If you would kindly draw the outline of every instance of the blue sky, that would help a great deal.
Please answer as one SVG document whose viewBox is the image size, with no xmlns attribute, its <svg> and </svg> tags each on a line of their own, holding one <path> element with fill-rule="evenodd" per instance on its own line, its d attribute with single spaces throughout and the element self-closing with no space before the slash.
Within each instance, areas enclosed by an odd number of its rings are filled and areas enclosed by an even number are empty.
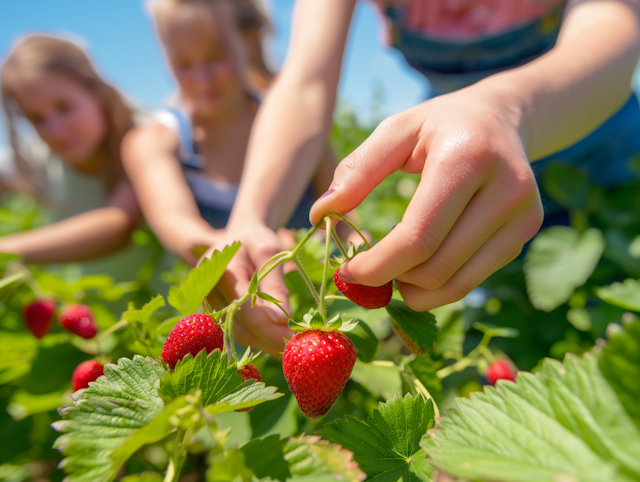
<svg viewBox="0 0 640 482">
<path fill-rule="evenodd" d="M 166 68 L 142 0 L 8 0 L 0 2 L 0 54 L 3 58 L 16 38 L 27 33 L 42 32 L 74 36 L 83 39 L 100 71 L 135 101 L 146 108 L 158 108 L 174 89 L 173 81 Z M 409 68 L 398 53 L 381 45 L 380 38 L 380 24 L 371 4 L 361 1 L 357 8 L 345 57 L 343 73 L 339 93 L 340 101 L 357 111 L 364 120 L 368 119 L 376 90 L 383 92 L 382 113 L 389 115 L 406 109 L 418 103 L 427 96 L 428 86 L 421 76 Z M 276 32 L 268 44 L 269 51 L 276 63 L 281 64 L 285 56 L 289 38 L 292 10 L 295 0 L 267 0 Z M 0 136 L 0 145 L 5 143 L 4 132 Z"/>
</svg>

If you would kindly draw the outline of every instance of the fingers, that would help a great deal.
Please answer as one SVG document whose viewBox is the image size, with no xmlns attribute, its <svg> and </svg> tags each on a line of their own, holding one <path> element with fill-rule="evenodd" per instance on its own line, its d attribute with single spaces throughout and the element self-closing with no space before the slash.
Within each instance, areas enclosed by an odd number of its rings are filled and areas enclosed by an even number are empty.
<svg viewBox="0 0 640 482">
<path fill-rule="evenodd" d="M 342 214 L 349 212 L 359 205 L 366 196 L 388 175 L 403 167 L 415 148 L 421 125 L 416 120 L 415 116 L 407 115 L 411 111 L 389 118 L 382 122 L 365 142 L 341 162 L 335 172 L 333 181 L 329 190 L 314 203 L 310 213 L 311 224 L 316 225 L 327 212 L 336 212 Z"/>
<path fill-rule="evenodd" d="M 486 173 L 473 171 L 463 164 L 445 163 L 439 157 L 434 155 L 425 164 L 422 179 L 400 223 L 393 230 L 371 249 L 361 253 L 341 267 L 340 278 L 347 282 L 356 282 L 370 286 L 380 286 L 423 263 L 434 254 L 485 180 Z M 481 214 L 481 221 L 487 217 L 487 212 Z"/>
<path fill-rule="evenodd" d="M 282 358 L 282 353 L 284 349 L 284 338 L 291 339 L 292 331 L 285 325 L 278 325 L 263 321 L 262 323 L 256 325 L 252 324 L 248 328 L 245 319 L 246 313 L 238 313 L 238 318 L 234 324 L 234 333 L 237 341 L 245 346 L 250 346 L 266 353 L 278 360 Z M 256 313 L 251 313 L 251 317 L 259 319 Z M 256 310 L 254 308 L 248 311 Z"/>
<path fill-rule="evenodd" d="M 501 186 L 495 182 L 482 187 L 471 200 L 434 254 L 425 262 L 410 269 L 395 279 L 412 284 L 427 290 L 436 290 L 446 283 L 499 228 L 519 216 L 525 211 L 535 207 L 537 199 L 533 190 L 527 191 L 516 186 Z M 537 231 L 537 216 L 533 215 L 530 219 L 531 230 Z M 496 196 L 496 192 L 508 193 L 514 191 L 510 195 Z M 512 202 L 505 202 L 508 198 Z"/>
<path fill-rule="evenodd" d="M 490 275 L 517 257 L 521 251 L 525 242 L 531 239 L 541 224 L 541 219 L 533 209 L 528 215 L 520 217 L 506 224 L 490 237 L 488 241 L 458 270 L 439 288 L 432 290 L 426 290 L 420 287 L 401 281 L 397 283 L 398 288 L 408 306 L 417 311 L 425 311 L 457 301 L 463 298 Z"/>
</svg>

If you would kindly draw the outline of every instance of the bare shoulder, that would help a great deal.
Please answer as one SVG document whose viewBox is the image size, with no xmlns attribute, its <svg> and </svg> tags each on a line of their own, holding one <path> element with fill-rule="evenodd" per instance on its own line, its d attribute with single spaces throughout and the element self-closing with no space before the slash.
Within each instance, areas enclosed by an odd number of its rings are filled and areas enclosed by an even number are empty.
<svg viewBox="0 0 640 482">
<path fill-rule="evenodd" d="M 135 127 L 128 132 L 123 139 L 121 148 L 123 163 L 127 164 L 143 162 L 147 159 L 160 155 L 170 155 L 176 152 L 179 147 L 179 139 L 177 134 L 158 122 L 151 122 Z"/>
</svg>

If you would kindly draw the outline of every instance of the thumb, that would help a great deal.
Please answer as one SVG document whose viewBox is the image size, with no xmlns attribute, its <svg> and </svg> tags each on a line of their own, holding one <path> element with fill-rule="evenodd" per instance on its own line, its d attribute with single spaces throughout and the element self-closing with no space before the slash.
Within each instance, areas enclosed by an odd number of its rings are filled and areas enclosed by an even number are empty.
<svg viewBox="0 0 640 482">
<path fill-rule="evenodd" d="M 342 214 L 349 212 L 358 206 L 375 187 L 379 184 L 389 175 L 403 167 L 415 148 L 419 135 L 419 125 L 408 112 L 388 118 L 382 122 L 374 131 L 369 138 L 339 164 L 334 174 L 334 178 L 329 190 L 322 195 L 313 205 L 310 212 L 310 220 L 312 225 L 318 223 L 326 213 L 331 212 Z"/>
</svg>

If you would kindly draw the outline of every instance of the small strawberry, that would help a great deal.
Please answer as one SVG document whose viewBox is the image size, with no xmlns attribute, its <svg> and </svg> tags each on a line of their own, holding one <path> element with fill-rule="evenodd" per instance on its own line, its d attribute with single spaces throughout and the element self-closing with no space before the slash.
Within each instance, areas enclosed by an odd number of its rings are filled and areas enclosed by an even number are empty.
<svg viewBox="0 0 640 482">
<path fill-rule="evenodd" d="M 393 328 L 396 333 L 401 339 L 407 348 L 414 354 L 420 356 L 424 355 L 425 351 L 408 337 L 395 320 L 391 319 L 391 324 Z"/>
<path fill-rule="evenodd" d="M 61 326 L 72 333 L 86 339 L 92 339 L 96 334 L 98 329 L 91 310 L 88 306 L 81 304 L 74 304 L 63 307 L 58 316 L 58 320 Z"/>
<path fill-rule="evenodd" d="M 261 381 L 261 377 L 259 372 L 257 368 L 252 364 L 248 364 L 241 367 L 237 372 L 242 375 L 242 381 L 244 382 L 251 379 L 255 379 L 259 382 Z M 255 407 L 249 407 L 241 409 L 235 410 L 237 412 L 244 412 L 252 410 Z"/>
<path fill-rule="evenodd" d="M 358 305 L 368 309 L 373 309 L 382 308 L 388 305 L 391 299 L 393 290 L 391 281 L 384 285 L 379 287 L 371 287 L 362 285 L 346 283 L 339 278 L 339 267 L 334 274 L 334 282 L 339 291 L 345 296 Z"/>
<path fill-rule="evenodd" d="M 319 419 L 327 413 L 343 389 L 350 375 L 356 360 L 356 351 L 351 341 L 341 332 L 314 329 L 297 332 L 285 347 L 283 359 L 283 369 L 286 380 L 298 403 L 300 409 L 309 419 Z"/>
<path fill-rule="evenodd" d="M 506 380 L 515 381 L 516 372 L 510 364 L 504 359 L 500 359 L 490 365 L 485 374 L 485 378 L 486 377 L 490 384 L 495 385 L 498 380 L 502 379 Z"/>
<path fill-rule="evenodd" d="M 51 299 L 41 299 L 35 301 L 24 308 L 23 315 L 25 323 L 34 336 L 40 339 L 46 335 L 50 330 L 53 317 L 56 307 L 56 302 Z"/>
<path fill-rule="evenodd" d="M 72 375 L 72 388 L 74 392 L 80 389 L 89 387 L 89 382 L 93 382 L 98 378 L 103 375 L 103 365 L 94 360 L 90 360 L 81 363 L 77 366 Z"/>
<path fill-rule="evenodd" d="M 163 346 L 161 356 L 165 363 L 167 363 L 171 369 L 175 368 L 176 363 L 189 353 L 195 357 L 198 353 L 204 349 L 209 353 L 218 348 L 222 351 L 224 343 L 224 334 L 222 329 L 209 315 L 203 314 L 192 314 L 180 320 L 171 331 Z"/>
</svg>

